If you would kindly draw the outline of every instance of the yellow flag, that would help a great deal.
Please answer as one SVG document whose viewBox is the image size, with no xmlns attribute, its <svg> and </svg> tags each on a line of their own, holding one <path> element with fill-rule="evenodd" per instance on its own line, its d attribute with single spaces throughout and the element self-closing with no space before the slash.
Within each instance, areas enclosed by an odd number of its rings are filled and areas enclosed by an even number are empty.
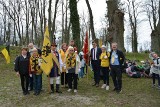
<svg viewBox="0 0 160 107">
<path fill-rule="evenodd" d="M 51 47 L 50 49 L 51 46 L 49 34 L 48 27 L 46 27 L 45 34 L 44 33 L 44 38 L 42 50 L 42 55 L 41 66 L 40 64 L 41 68 L 46 75 L 49 75 L 53 66 L 52 56 L 51 51 Z"/>
<path fill-rule="evenodd" d="M 9 50 L 9 45 L 1 51 L 4 56 L 6 60 L 7 64 L 10 63 L 10 59 Z"/>
</svg>

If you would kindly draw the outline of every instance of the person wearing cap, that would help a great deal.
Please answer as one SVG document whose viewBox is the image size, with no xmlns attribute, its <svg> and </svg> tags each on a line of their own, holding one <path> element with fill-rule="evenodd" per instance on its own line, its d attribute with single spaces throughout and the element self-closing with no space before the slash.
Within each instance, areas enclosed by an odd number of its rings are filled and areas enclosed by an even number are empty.
<svg viewBox="0 0 160 107">
<path fill-rule="evenodd" d="M 101 52 L 102 54 L 101 48 L 98 47 L 96 42 L 94 41 L 92 42 L 93 48 L 92 47 L 90 55 L 91 61 L 91 62 L 94 74 L 94 81 L 93 86 L 99 87 L 100 75 L 100 58 Z"/>
<path fill-rule="evenodd" d="M 61 56 L 56 49 L 57 47 L 57 46 L 54 42 L 51 46 L 51 52 L 55 57 L 58 62 L 56 63 L 54 59 L 53 62 L 53 68 L 51 70 L 50 75 L 49 73 L 50 79 L 50 84 L 51 90 L 52 92 L 50 93 L 54 93 L 54 82 L 53 81 L 55 77 L 56 83 L 56 92 L 58 93 L 62 93 L 60 90 L 60 74 L 62 70 L 63 63 L 61 57 Z M 59 63 L 59 65 L 56 64 Z"/>
<path fill-rule="evenodd" d="M 16 58 L 15 62 L 15 66 L 14 70 L 16 71 L 18 76 L 20 76 L 22 91 L 23 89 L 23 94 L 25 95 L 29 94 L 28 88 L 29 82 L 29 57 L 27 55 L 27 48 L 22 48 L 21 51 L 21 55 Z"/>
<path fill-rule="evenodd" d="M 78 50 L 76 46 L 75 45 L 75 41 L 73 40 L 71 40 L 69 45 L 73 47 L 75 52 L 76 50 L 78 53 Z"/>
<path fill-rule="evenodd" d="M 103 44 L 101 48 L 102 52 L 100 56 L 101 64 L 101 71 L 103 74 L 103 81 L 104 83 L 101 88 L 105 89 L 104 88 L 107 90 L 109 90 L 109 59 L 110 53 L 106 51 L 106 46 L 104 45 Z"/>
<path fill-rule="evenodd" d="M 64 64 L 62 68 L 61 79 L 61 85 L 64 85 L 64 88 L 67 84 L 67 79 L 66 66 L 65 64 L 67 52 L 67 44 L 65 43 L 63 43 L 60 50 L 59 49 L 59 53 L 61 57 L 63 64 Z"/>
<path fill-rule="evenodd" d="M 69 46 L 68 49 L 68 53 L 66 59 L 66 67 L 67 71 L 68 83 L 68 88 L 69 86 L 68 92 L 71 92 L 72 90 L 72 83 L 74 83 L 74 93 L 77 93 L 77 84 L 78 86 L 77 82 L 78 76 L 78 72 L 80 68 L 80 61 L 77 53 L 75 51 L 74 53 L 74 48 L 71 46 Z"/>
<path fill-rule="evenodd" d="M 122 91 L 122 64 L 124 63 L 124 59 L 125 59 L 124 55 L 122 51 L 118 50 L 117 43 L 115 42 L 114 41 L 111 45 L 111 50 L 109 59 L 110 61 L 110 66 L 112 78 L 114 85 L 115 88 L 112 90 L 118 92 L 116 93 L 121 93 Z"/>
<path fill-rule="evenodd" d="M 39 95 L 41 90 L 42 82 L 41 78 L 42 80 L 41 76 L 42 78 L 42 70 L 40 68 L 40 62 L 41 58 L 38 53 L 38 51 L 35 47 L 32 51 L 32 54 L 30 58 L 30 69 L 29 70 L 31 75 L 32 73 L 34 84 L 34 95 Z"/>
</svg>

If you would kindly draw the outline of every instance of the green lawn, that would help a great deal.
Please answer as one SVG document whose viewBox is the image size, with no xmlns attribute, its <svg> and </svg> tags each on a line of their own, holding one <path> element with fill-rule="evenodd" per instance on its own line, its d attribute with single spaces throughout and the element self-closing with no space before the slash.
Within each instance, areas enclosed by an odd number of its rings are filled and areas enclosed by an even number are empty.
<svg viewBox="0 0 160 107">
<path fill-rule="evenodd" d="M 5 62 L 5 61 L 2 57 L 2 55 L 0 55 L 0 101 L 0 107 L 159 107 L 160 105 L 160 90 L 155 89 L 151 87 L 151 79 L 145 78 L 135 79 L 127 77 L 124 73 L 123 78 L 123 91 L 120 95 L 112 91 L 113 87 L 113 83 L 110 77 L 110 90 L 108 91 L 101 89 L 100 87 L 98 88 L 91 86 L 92 82 L 92 72 L 90 72 L 89 76 L 89 80 L 87 83 L 87 78 L 80 79 L 78 85 L 78 94 L 76 95 L 73 93 L 68 93 L 66 88 L 62 88 L 60 89 L 64 92 L 61 94 L 48 94 L 48 81 L 47 77 L 43 74 L 43 92 L 38 96 L 34 96 L 32 91 L 30 95 L 24 96 L 22 93 L 20 85 L 20 81 L 19 77 L 16 76 L 16 74 L 13 69 L 13 62 L 15 55 L 19 52 L 15 50 L 11 50 L 12 61 L 8 66 Z M 134 56 L 132 55 L 128 55 L 127 57 L 131 56 Z"/>
</svg>

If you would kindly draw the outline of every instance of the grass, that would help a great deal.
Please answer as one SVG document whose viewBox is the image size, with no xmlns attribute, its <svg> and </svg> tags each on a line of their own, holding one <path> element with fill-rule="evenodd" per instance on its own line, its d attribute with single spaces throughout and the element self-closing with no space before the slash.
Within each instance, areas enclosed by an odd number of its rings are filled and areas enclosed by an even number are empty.
<svg viewBox="0 0 160 107">
<path fill-rule="evenodd" d="M 73 93 L 68 93 L 66 88 L 61 88 L 61 89 L 63 93 L 61 94 L 48 94 L 48 80 L 46 76 L 47 75 L 43 75 L 43 89 L 44 91 L 38 96 L 34 96 L 32 91 L 29 96 L 28 94 L 27 96 L 23 96 L 20 85 L 20 81 L 19 77 L 16 76 L 16 74 L 13 69 L 13 65 L 14 57 L 17 55 L 18 51 L 13 48 L 11 51 L 11 56 L 12 63 L 11 63 L 7 65 L 2 57 L 0 57 L 0 106 L 3 107 L 23 107 L 21 106 L 28 107 L 63 107 L 115 107 L 159 107 L 160 103 L 160 91 L 151 87 L 151 81 L 153 80 L 146 78 L 142 78 L 136 79 L 127 77 L 124 73 L 123 76 L 123 91 L 120 95 L 112 91 L 113 87 L 113 83 L 110 77 L 110 90 L 108 91 L 101 89 L 100 87 L 98 88 L 91 86 L 92 82 L 92 72 L 89 73 L 89 80 L 87 83 L 87 78 L 80 79 L 78 83 L 78 94 L 76 95 Z M 140 58 L 141 61 L 142 57 L 147 58 L 143 56 L 145 55 L 137 54 L 136 58 Z M 131 59 L 133 55 L 131 54 L 127 54 L 127 58 Z M 102 85 L 102 80 L 101 83 Z"/>
</svg>

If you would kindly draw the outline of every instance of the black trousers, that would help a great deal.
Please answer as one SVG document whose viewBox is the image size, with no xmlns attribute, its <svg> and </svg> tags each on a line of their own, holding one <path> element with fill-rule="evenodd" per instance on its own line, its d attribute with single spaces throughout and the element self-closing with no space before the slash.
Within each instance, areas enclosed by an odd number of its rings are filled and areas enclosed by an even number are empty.
<svg viewBox="0 0 160 107">
<path fill-rule="evenodd" d="M 109 67 L 101 67 L 101 70 L 103 74 L 103 78 L 104 84 L 108 85 L 109 85 Z M 108 84 L 106 84 L 106 83 L 107 83 Z"/>
<path fill-rule="evenodd" d="M 64 81 L 66 85 L 68 83 L 67 80 L 67 73 L 66 72 L 62 72 L 61 75 L 61 85 L 64 85 Z"/>
<path fill-rule="evenodd" d="M 96 60 L 92 60 L 92 66 L 94 74 L 94 78 L 95 84 L 99 84 L 100 78 L 100 61 Z"/>
<path fill-rule="evenodd" d="M 74 89 L 77 89 L 77 84 L 78 74 L 73 73 L 69 73 L 67 74 L 68 80 L 68 85 L 71 90 L 72 88 L 72 81 L 74 84 Z"/>
<path fill-rule="evenodd" d="M 29 74 L 20 74 L 21 84 L 21 85 L 23 92 L 27 92 L 28 91 L 29 81 Z"/>
<path fill-rule="evenodd" d="M 120 66 L 118 65 L 111 65 L 111 74 L 114 85 L 115 89 L 117 90 L 121 90 L 122 86 L 122 71 Z"/>
</svg>

